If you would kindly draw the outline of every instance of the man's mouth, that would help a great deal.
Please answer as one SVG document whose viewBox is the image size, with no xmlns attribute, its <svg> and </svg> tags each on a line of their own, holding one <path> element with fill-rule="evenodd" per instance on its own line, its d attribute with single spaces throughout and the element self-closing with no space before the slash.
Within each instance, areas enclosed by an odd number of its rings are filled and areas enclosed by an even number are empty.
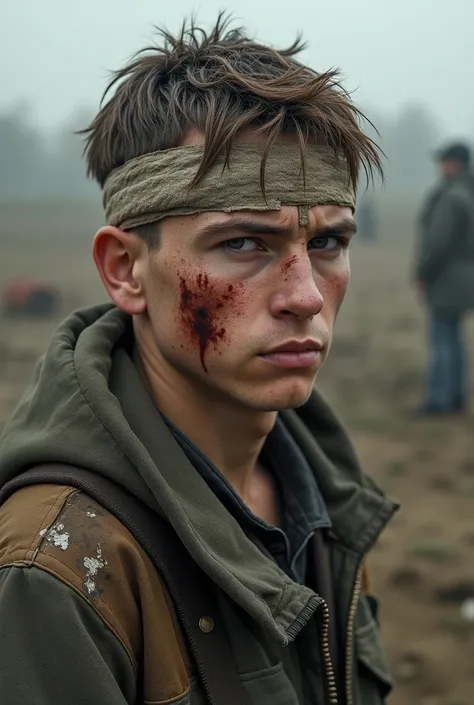
<svg viewBox="0 0 474 705">
<path fill-rule="evenodd" d="M 266 362 L 282 368 L 307 368 L 313 366 L 320 358 L 323 345 L 313 339 L 299 340 L 294 339 L 286 342 L 258 356 Z"/>
</svg>

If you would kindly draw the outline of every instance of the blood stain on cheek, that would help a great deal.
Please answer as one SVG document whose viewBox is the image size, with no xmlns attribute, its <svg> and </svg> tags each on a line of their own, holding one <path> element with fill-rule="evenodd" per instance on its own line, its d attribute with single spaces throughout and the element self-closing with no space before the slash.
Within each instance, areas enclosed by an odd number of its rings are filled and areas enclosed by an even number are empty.
<svg viewBox="0 0 474 705">
<path fill-rule="evenodd" d="M 180 308 L 181 318 L 187 331 L 191 335 L 192 339 L 198 342 L 201 365 L 207 374 L 207 369 L 205 358 L 206 353 L 210 346 L 217 350 L 220 343 L 225 340 L 227 331 L 224 325 L 225 320 L 224 309 L 229 308 L 236 295 L 235 286 L 227 285 L 223 289 L 210 282 L 207 274 L 200 273 L 196 276 L 186 278 L 180 274 Z"/>
</svg>

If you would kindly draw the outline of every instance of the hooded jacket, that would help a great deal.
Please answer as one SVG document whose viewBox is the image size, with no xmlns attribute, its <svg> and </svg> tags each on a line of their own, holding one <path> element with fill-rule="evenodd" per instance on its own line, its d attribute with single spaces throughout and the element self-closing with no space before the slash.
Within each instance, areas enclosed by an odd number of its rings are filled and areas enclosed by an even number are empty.
<svg viewBox="0 0 474 705">
<path fill-rule="evenodd" d="M 109 304 L 76 312 L 58 327 L 29 387 L 0 437 L 0 486 L 31 466 L 51 461 L 79 466 L 113 479 L 171 524 L 181 541 L 215 585 L 221 612 L 211 617 L 222 620 L 229 636 L 237 668 L 249 705 L 321 705 L 335 702 L 333 675 L 327 647 L 327 615 L 323 601 L 308 587 L 294 582 L 236 521 L 190 462 L 156 408 L 124 342 L 131 329 L 130 319 Z M 180 704 L 199 705 L 206 703 L 167 591 L 147 555 L 118 520 L 81 491 L 65 486 L 41 485 L 20 489 L 0 507 L 0 702 L 10 705 L 66 703 L 72 705 Z M 363 561 L 396 508 L 362 472 L 344 429 L 323 399 L 316 392 L 302 408 L 280 414 L 316 476 L 332 523 L 329 554 L 335 590 L 335 616 L 344 650 L 344 701 L 349 705 L 379 705 L 391 687 L 372 600 L 360 587 Z"/>
</svg>

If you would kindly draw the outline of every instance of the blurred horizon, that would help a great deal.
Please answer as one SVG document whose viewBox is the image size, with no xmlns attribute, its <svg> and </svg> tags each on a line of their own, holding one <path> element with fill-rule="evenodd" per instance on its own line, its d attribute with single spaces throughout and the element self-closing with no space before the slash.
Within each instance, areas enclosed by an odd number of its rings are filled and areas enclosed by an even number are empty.
<svg viewBox="0 0 474 705">
<path fill-rule="evenodd" d="M 97 111 L 111 71 L 119 68 L 137 51 L 156 40 L 155 24 L 177 33 L 183 21 L 195 15 L 198 23 L 207 29 L 215 22 L 219 9 L 229 12 L 233 26 L 243 25 L 249 34 L 278 47 L 290 45 L 300 30 L 307 45 L 300 59 L 319 71 L 339 66 L 345 88 L 353 92 L 353 99 L 380 132 L 380 139 L 369 126 L 369 131 L 386 153 L 387 188 L 390 195 L 416 199 L 428 188 L 436 175 L 431 153 L 443 143 L 458 140 L 474 143 L 474 92 L 466 92 L 464 79 L 474 58 L 471 36 L 474 23 L 474 7 L 465 0 L 451 0 L 449 10 L 435 13 L 429 0 L 401 0 L 393 7 L 375 5 L 371 0 L 336 0 L 329 6 L 317 6 L 305 0 L 294 0 L 290 16 L 275 11 L 276 3 L 264 0 L 258 6 L 242 0 L 236 13 L 214 0 L 208 0 L 204 9 L 187 0 L 173 6 L 150 0 L 140 0 L 132 5 L 124 0 L 103 0 L 100 4 L 85 0 L 71 12 L 57 0 L 47 0 L 40 5 L 28 0 L 15 4 L 5 4 L 0 13 L 0 19 L 6 30 L 0 49 L 0 201 L 59 199 L 98 199 L 99 187 L 86 179 L 82 157 L 83 141 L 74 131 L 86 126 Z"/>
<path fill-rule="evenodd" d="M 303 0 L 293 0 L 290 16 L 275 11 L 286 7 L 266 0 L 257 4 L 242 0 L 235 12 L 219 0 L 206 0 L 205 7 L 189 0 L 167 5 L 156 0 L 139 0 L 133 4 L 123 0 L 85 0 L 72 10 L 58 0 L 45 0 L 40 4 L 30 0 L 5 4 L 0 15 L 5 30 L 0 47 L 0 113 L 18 109 L 27 109 L 32 126 L 45 132 L 53 131 L 73 118 L 79 109 L 96 112 L 111 71 L 116 70 L 135 52 L 155 41 L 157 25 L 177 33 L 183 21 L 194 14 L 199 24 L 208 27 L 213 24 L 220 9 L 229 12 L 235 24 L 244 26 L 249 34 L 278 47 L 290 45 L 300 31 L 308 45 L 300 58 L 319 72 L 339 66 L 346 87 L 355 93 L 356 102 L 387 119 L 407 106 L 421 105 L 436 116 L 442 136 L 467 137 L 474 128 L 474 93 L 466 92 L 463 68 L 474 65 L 472 34 L 474 6 L 466 0 L 453 0 L 434 11 L 432 0 L 399 0 L 395 5 L 377 4 L 370 0 L 335 0 L 328 6 Z"/>
</svg>

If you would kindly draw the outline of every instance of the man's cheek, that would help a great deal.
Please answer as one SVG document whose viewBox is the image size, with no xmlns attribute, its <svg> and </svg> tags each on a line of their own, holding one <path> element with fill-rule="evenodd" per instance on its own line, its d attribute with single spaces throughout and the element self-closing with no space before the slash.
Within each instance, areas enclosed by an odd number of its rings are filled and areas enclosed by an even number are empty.
<svg viewBox="0 0 474 705">
<path fill-rule="evenodd" d="M 197 352 L 203 371 L 208 372 L 207 361 L 210 352 L 222 353 L 222 349 L 230 343 L 229 333 L 235 319 L 242 315 L 244 311 L 242 297 L 243 285 L 212 277 L 204 271 L 183 268 L 176 273 L 179 284 L 178 307 L 178 316 L 183 342 L 180 346 Z"/>
<path fill-rule="evenodd" d="M 319 285 L 320 290 L 323 297 L 324 303 L 323 311 L 326 311 L 326 314 L 332 313 L 335 319 L 340 309 L 346 294 L 350 278 L 350 271 L 348 267 L 343 270 L 334 273 L 330 276 L 326 277 Z"/>
<path fill-rule="evenodd" d="M 336 317 L 345 299 L 345 298 L 350 280 L 350 272 L 347 272 L 344 276 L 341 276 L 340 281 L 336 282 L 335 289 L 336 313 Z"/>
</svg>

